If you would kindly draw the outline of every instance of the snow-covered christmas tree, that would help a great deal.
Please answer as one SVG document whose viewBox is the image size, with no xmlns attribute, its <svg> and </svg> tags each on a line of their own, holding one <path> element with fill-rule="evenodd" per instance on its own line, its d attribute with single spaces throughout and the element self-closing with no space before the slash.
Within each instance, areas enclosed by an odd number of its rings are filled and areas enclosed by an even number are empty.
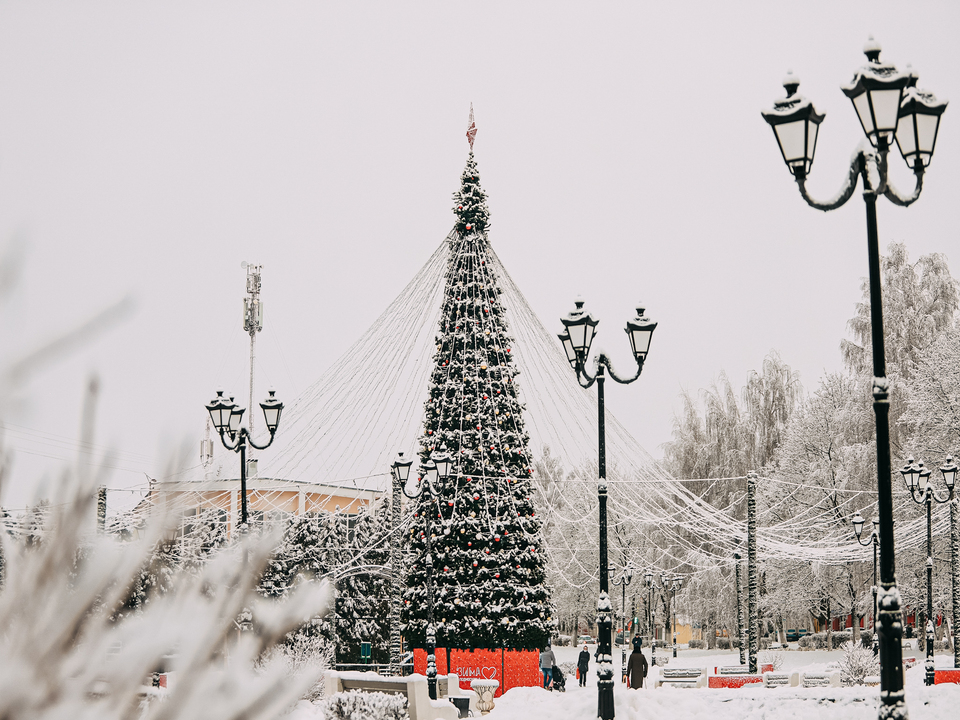
<svg viewBox="0 0 960 720">
<path fill-rule="evenodd" d="M 453 201 L 457 220 L 451 243 L 434 367 L 431 378 L 419 455 L 421 463 L 444 447 L 454 459 L 448 478 L 438 481 L 436 499 L 425 490 L 411 506 L 415 518 L 409 534 L 407 587 L 404 594 L 405 634 L 414 646 L 423 647 L 428 603 L 426 580 L 424 514 L 430 512 L 434 573 L 434 614 L 438 647 L 535 649 L 547 643 L 554 624 L 541 544 L 540 521 L 532 503 L 532 466 L 515 379 L 518 372 L 512 356 L 512 340 L 506 323 L 499 279 L 487 262 L 489 213 L 472 150 Z"/>
</svg>

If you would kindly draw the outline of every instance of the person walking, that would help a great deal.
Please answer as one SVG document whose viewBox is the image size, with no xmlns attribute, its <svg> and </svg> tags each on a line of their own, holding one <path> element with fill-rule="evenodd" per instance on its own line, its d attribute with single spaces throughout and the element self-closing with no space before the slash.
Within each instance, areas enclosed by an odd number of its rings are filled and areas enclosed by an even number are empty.
<svg viewBox="0 0 960 720">
<path fill-rule="evenodd" d="M 586 678 L 589 666 L 590 655 L 587 648 L 586 643 L 578 657 L 577 665 L 579 676 L 579 687 L 585 687 L 586 683 Z"/>
<path fill-rule="evenodd" d="M 633 689 L 638 689 L 643 687 L 644 679 L 647 675 L 648 669 L 648 664 L 646 659 L 641 650 L 642 640 L 639 636 L 635 636 L 633 640 L 633 650 L 629 658 L 625 672 L 629 683 L 629 687 Z"/>
<path fill-rule="evenodd" d="M 553 672 L 552 669 L 556 662 L 556 658 L 549 643 L 540 654 L 540 667 L 543 677 L 543 687 L 552 691 Z"/>
</svg>

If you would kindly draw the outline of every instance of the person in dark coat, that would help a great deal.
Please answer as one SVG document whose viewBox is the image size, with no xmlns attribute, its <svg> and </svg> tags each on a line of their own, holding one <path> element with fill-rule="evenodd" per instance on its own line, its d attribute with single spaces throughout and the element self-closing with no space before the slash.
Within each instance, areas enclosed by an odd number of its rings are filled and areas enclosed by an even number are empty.
<svg viewBox="0 0 960 720">
<path fill-rule="evenodd" d="M 589 666 L 590 655 L 587 648 L 587 645 L 583 645 L 583 650 L 579 653 L 577 665 L 579 674 L 579 685 L 584 688 L 586 684 L 586 678 Z"/>
<path fill-rule="evenodd" d="M 633 650 L 629 658 L 625 673 L 628 677 L 629 687 L 633 689 L 638 689 L 643 687 L 644 681 L 648 671 L 648 663 L 641 651 L 642 639 L 637 635 L 633 640 Z"/>
</svg>

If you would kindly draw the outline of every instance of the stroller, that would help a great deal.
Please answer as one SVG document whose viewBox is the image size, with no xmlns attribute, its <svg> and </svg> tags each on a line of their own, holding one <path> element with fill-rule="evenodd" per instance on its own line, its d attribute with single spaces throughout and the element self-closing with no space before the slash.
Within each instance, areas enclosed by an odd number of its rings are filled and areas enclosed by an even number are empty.
<svg viewBox="0 0 960 720">
<path fill-rule="evenodd" d="M 552 685 L 553 690 L 560 692 L 565 692 L 565 677 L 559 666 L 554 665 L 552 669 L 553 680 Z"/>
</svg>

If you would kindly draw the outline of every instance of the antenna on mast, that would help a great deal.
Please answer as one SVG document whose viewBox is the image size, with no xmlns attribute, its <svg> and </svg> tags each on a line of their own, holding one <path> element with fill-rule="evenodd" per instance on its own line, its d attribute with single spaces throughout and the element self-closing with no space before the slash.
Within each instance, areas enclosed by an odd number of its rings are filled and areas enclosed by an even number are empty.
<svg viewBox="0 0 960 720">
<path fill-rule="evenodd" d="M 261 266 L 242 261 L 241 268 L 246 270 L 246 295 L 244 299 L 243 329 L 250 335 L 250 371 L 248 416 L 249 420 L 249 430 L 252 438 L 254 431 L 254 379 L 255 357 L 255 344 L 256 334 L 263 329 L 263 304 L 260 299 L 261 279 Z M 252 447 L 249 454 L 252 455 Z"/>
</svg>

